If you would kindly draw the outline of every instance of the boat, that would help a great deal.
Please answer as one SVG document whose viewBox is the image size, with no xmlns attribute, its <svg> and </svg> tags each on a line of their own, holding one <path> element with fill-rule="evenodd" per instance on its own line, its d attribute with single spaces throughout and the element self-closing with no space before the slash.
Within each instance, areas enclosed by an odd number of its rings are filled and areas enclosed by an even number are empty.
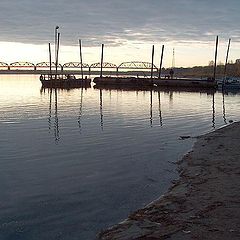
<svg viewBox="0 0 240 240">
<path fill-rule="evenodd" d="M 77 76 L 68 74 L 69 75 L 53 74 L 44 74 L 40 76 L 40 80 L 42 84 L 42 86 L 47 88 L 51 87 L 64 88 L 73 88 L 86 87 L 90 87 L 91 85 L 91 79 L 87 78 L 88 77 L 82 78 L 77 78 L 75 77 Z"/>
<path fill-rule="evenodd" d="M 55 31 L 55 55 L 56 59 L 55 64 L 54 62 L 56 68 L 55 71 L 52 71 L 52 62 L 51 49 L 51 45 L 50 43 L 48 44 L 49 48 L 49 74 L 42 74 L 40 75 L 40 79 L 43 88 L 53 88 L 51 87 L 58 88 L 62 88 L 71 89 L 69 88 L 91 87 L 91 79 L 86 76 L 84 77 L 83 73 L 83 69 L 81 45 L 81 41 L 79 38 L 80 56 L 81 76 L 81 78 L 77 78 L 75 75 L 71 74 L 61 74 L 61 72 L 58 72 L 58 65 L 59 67 L 58 61 L 59 47 L 60 37 L 60 33 L 57 33 L 57 31 Z M 59 28 L 57 25 L 56 30 Z"/>
<path fill-rule="evenodd" d="M 218 82 L 218 86 L 219 88 L 228 89 L 240 89 L 240 80 L 238 79 L 227 79 L 224 81 Z"/>
</svg>

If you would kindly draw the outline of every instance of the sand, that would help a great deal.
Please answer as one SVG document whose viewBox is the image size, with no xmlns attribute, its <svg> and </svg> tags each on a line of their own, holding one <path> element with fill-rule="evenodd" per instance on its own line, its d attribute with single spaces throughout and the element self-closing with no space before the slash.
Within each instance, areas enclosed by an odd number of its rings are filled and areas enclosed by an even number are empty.
<svg viewBox="0 0 240 240">
<path fill-rule="evenodd" d="M 144 208 L 133 213 L 123 222 L 101 232 L 98 237 L 103 240 L 138 239 L 182 239 L 186 240 L 191 239 L 199 239 L 216 240 L 227 239 L 231 240 L 240 239 L 240 123 L 234 123 L 225 127 L 197 138 L 192 151 L 187 154 L 178 164 L 179 172 L 179 180 L 174 181 L 173 185 L 166 194 L 161 197 Z"/>
</svg>

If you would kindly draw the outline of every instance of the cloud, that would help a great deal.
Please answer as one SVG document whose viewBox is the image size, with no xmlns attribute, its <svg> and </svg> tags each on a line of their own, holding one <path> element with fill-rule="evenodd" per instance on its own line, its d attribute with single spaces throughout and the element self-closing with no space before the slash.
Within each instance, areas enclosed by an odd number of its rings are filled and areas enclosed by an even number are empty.
<svg viewBox="0 0 240 240">
<path fill-rule="evenodd" d="M 206 42 L 214 40 L 216 35 L 220 35 L 225 40 L 232 36 L 236 42 L 240 40 L 240 31 L 238 25 L 240 18 L 238 12 L 240 8 L 240 4 L 239 0 L 230 0 L 226 2 L 225 0 L 171 0 L 167 1 L 163 0 L 100 0 L 73 0 L 69 1 L 65 0 L 1 0 L 0 7 L 0 28 L 1 34 L 0 41 L 7 41 L 39 44 L 43 44 L 54 40 L 54 29 L 56 25 L 60 25 L 60 30 L 62 34 L 61 43 L 65 45 L 76 45 L 79 37 L 81 38 L 86 46 L 96 46 L 103 43 L 113 46 L 124 44 L 128 41 L 149 42 L 167 42 L 171 41 L 180 42 Z"/>
</svg>

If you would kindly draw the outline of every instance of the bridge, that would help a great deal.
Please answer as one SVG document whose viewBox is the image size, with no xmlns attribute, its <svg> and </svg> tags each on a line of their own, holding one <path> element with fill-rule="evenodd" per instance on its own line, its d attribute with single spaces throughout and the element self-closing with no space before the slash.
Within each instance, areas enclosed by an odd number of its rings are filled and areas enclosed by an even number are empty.
<svg viewBox="0 0 240 240">
<path fill-rule="evenodd" d="M 40 74 L 45 73 L 50 71 L 50 62 L 41 62 L 36 64 L 29 62 L 14 62 L 9 64 L 4 62 L 0 62 L 0 73 L 5 73 Z M 150 71 L 152 67 L 152 63 L 147 62 L 135 61 L 129 62 L 124 62 L 118 65 L 113 63 L 105 62 L 102 63 L 102 69 L 104 69 L 108 72 L 118 75 L 120 72 L 124 72 L 133 70 L 135 71 L 146 72 Z M 62 64 L 60 64 L 56 67 L 55 61 L 51 63 L 51 68 L 53 72 L 57 70 L 60 73 L 64 73 L 69 72 L 76 74 L 80 72 L 82 68 L 86 75 L 86 72 L 90 75 L 95 72 L 99 72 L 101 68 L 101 63 L 99 62 L 91 64 L 76 62 L 69 62 Z M 158 68 L 153 64 L 153 69 L 155 73 L 158 72 Z"/>
</svg>

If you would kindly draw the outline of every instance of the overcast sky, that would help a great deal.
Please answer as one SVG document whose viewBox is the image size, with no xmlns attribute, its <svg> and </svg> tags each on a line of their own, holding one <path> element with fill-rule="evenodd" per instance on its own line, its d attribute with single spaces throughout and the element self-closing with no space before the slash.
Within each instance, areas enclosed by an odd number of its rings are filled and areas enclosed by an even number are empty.
<svg viewBox="0 0 240 240">
<path fill-rule="evenodd" d="M 213 42 L 217 34 L 223 40 L 227 40 L 230 36 L 234 42 L 240 42 L 240 30 L 239 26 L 240 20 L 240 0 L 0 0 L 0 42 L 16 42 L 38 44 L 45 44 L 54 39 L 54 29 L 56 25 L 60 25 L 60 31 L 62 35 L 61 42 L 63 45 L 72 46 L 77 44 L 77 39 L 81 38 L 86 46 L 99 46 L 100 43 L 104 43 L 110 46 L 118 46 L 128 44 L 129 42 L 159 44 L 171 42 L 177 42 L 178 44 L 205 43 Z"/>
<path fill-rule="evenodd" d="M 146 0 L 50 0 L 1 0 L 0 6 L 1 12 L 0 16 L 1 20 L 0 28 L 1 41 L 14 41 L 36 43 L 43 43 L 50 40 L 55 25 L 61 26 L 63 44 L 72 44 L 80 37 L 91 45 L 101 42 L 105 42 L 111 44 L 121 44 L 126 40 L 149 41 L 166 41 L 170 40 L 185 41 L 210 41 L 212 38 L 208 36 L 219 34 L 227 39 L 230 36 L 240 40 L 240 30 L 239 26 L 240 18 L 240 0 L 234 0 Z"/>
</svg>

